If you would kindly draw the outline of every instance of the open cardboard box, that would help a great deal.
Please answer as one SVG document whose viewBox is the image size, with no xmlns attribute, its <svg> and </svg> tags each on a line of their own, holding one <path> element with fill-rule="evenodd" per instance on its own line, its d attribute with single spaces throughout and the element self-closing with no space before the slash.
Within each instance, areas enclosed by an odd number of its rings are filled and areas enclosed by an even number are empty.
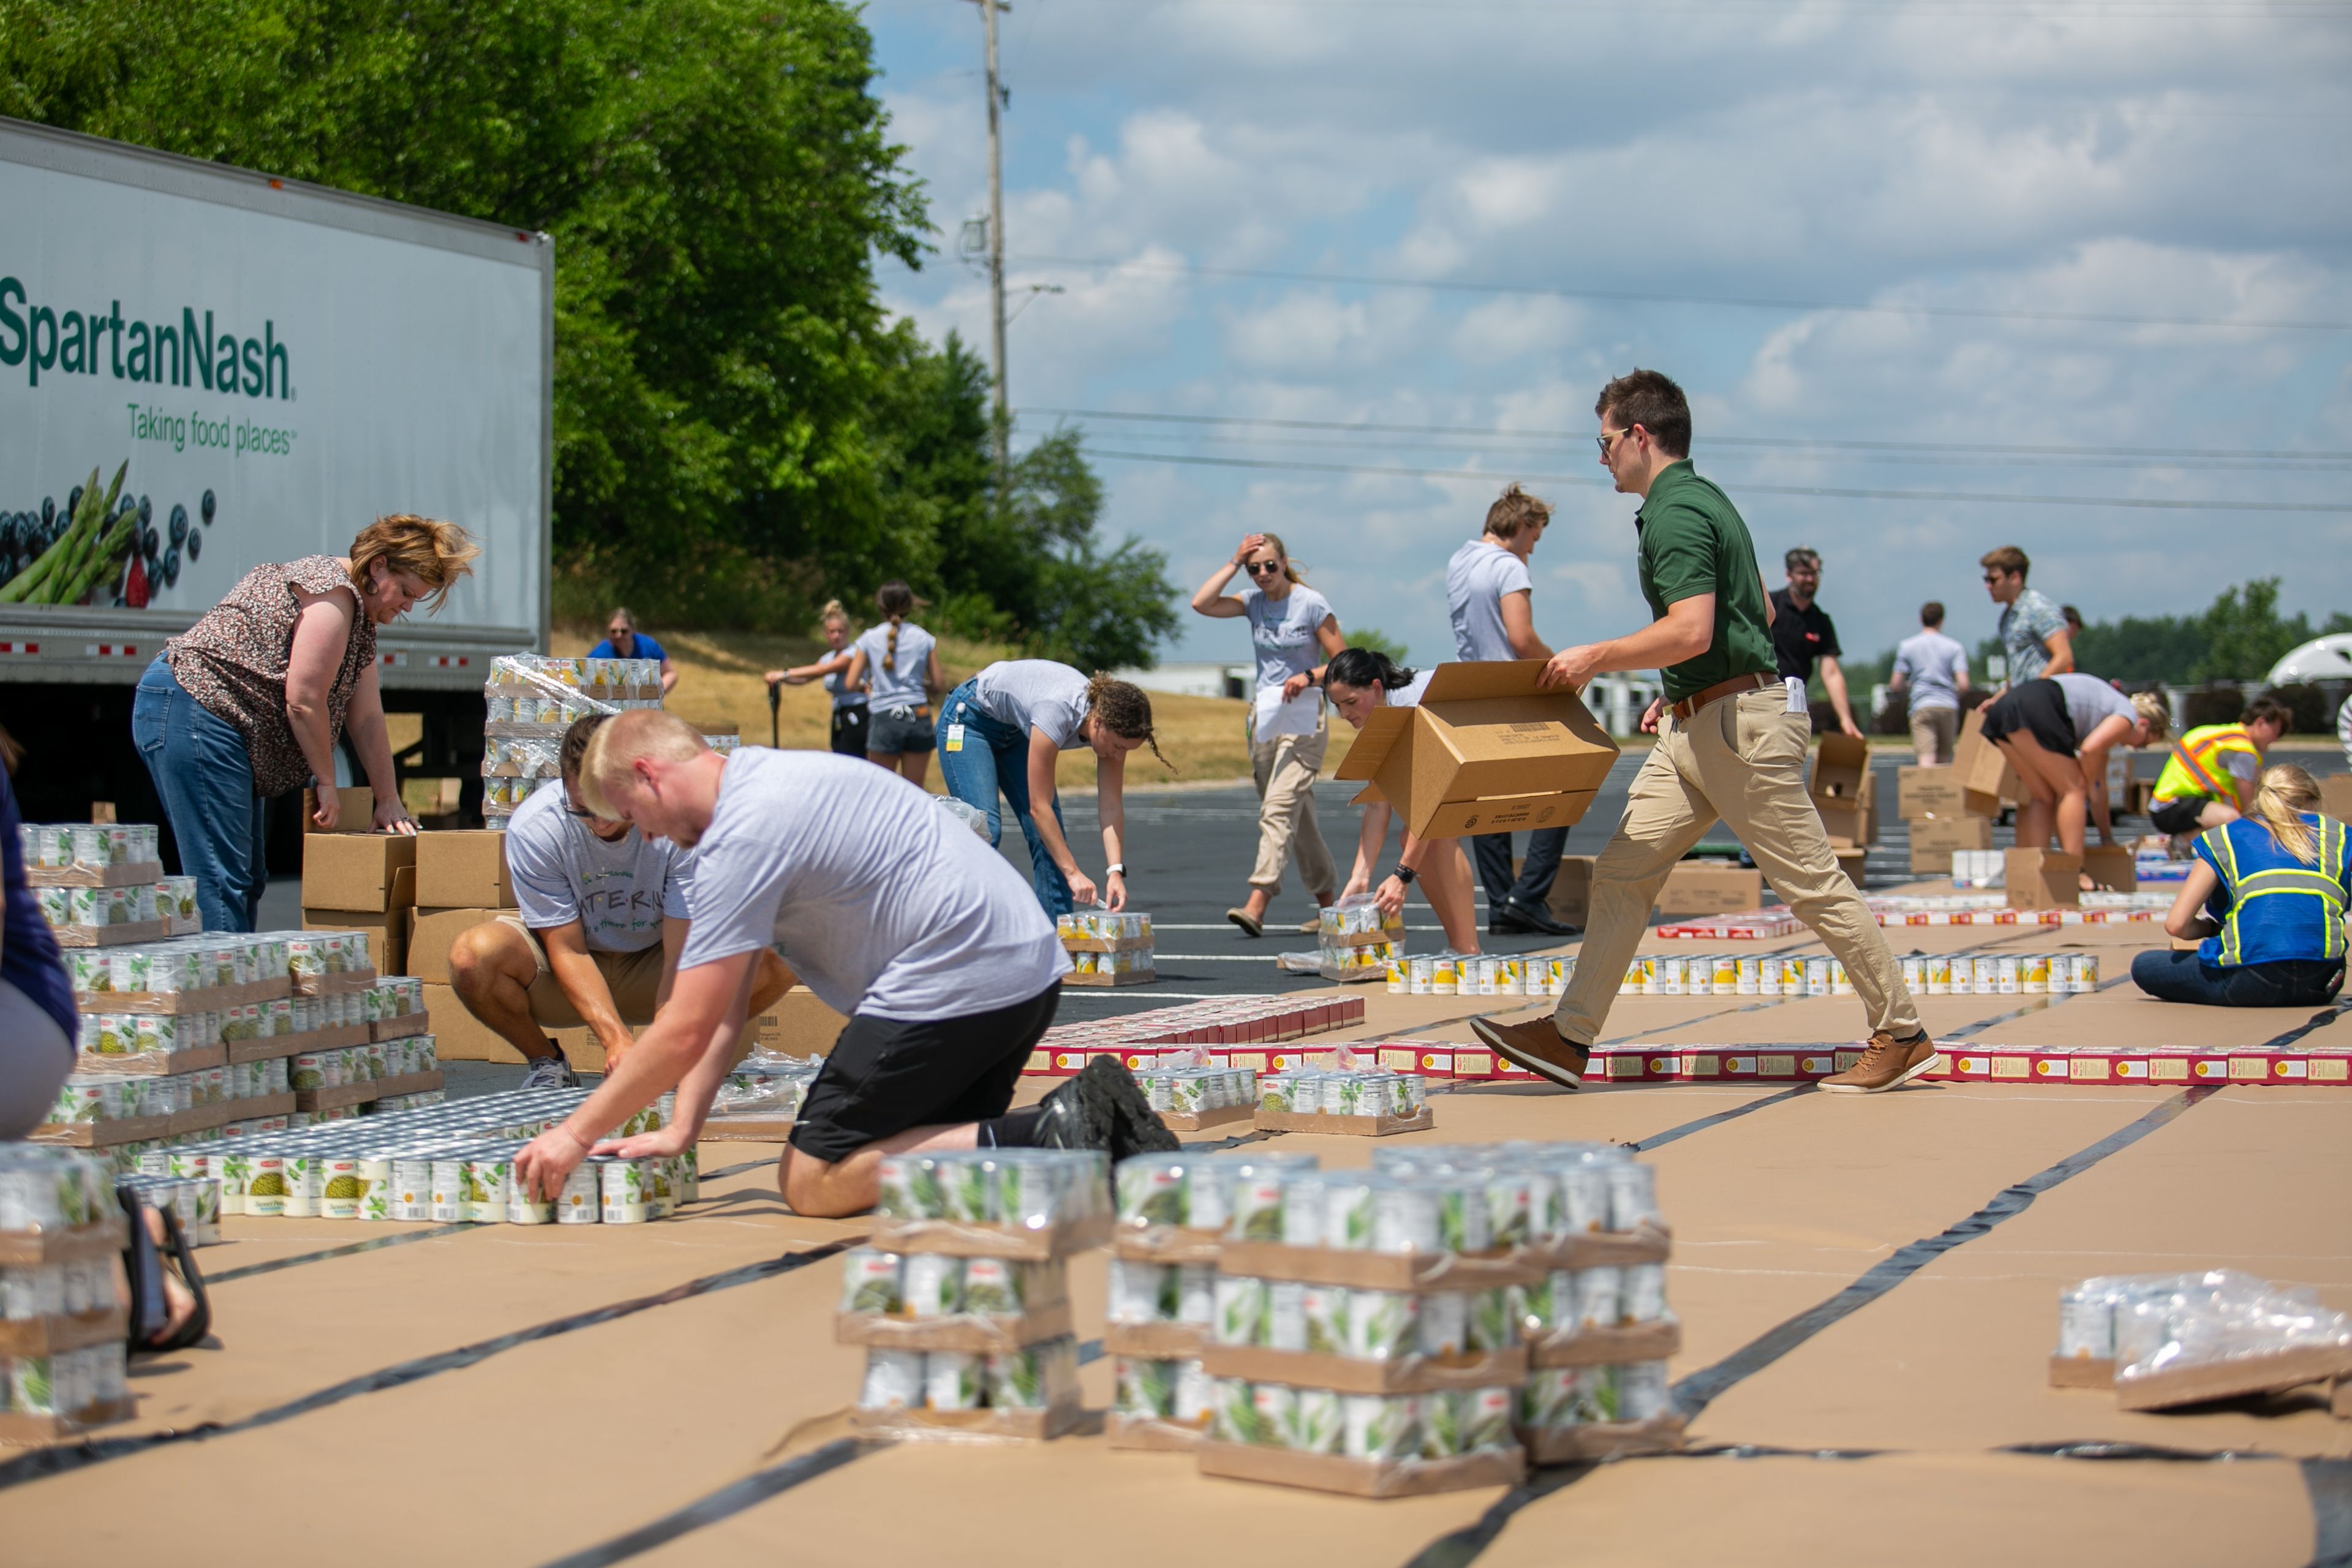
<svg viewBox="0 0 2352 1568">
<path fill-rule="evenodd" d="M 1998 794 L 1971 789 L 1956 765 L 1916 766 L 1902 767 L 1898 773 L 1897 816 L 1913 823 L 1924 818 L 1949 819 L 1973 817 L 1990 818 L 1998 816 L 2000 803 Z"/>
<path fill-rule="evenodd" d="M 2073 909 L 2080 906 L 2079 877 L 2084 866 L 2084 858 L 2056 851 L 2012 848 L 2004 851 L 2004 879 L 2008 908 L 2014 910 Z"/>
<path fill-rule="evenodd" d="M 1370 782 L 1356 802 L 1386 801 L 1417 837 L 1445 837 L 1570 826 L 1585 815 L 1620 752 L 1572 690 L 1539 689 L 1540 660 L 1444 664 L 1435 668 L 1420 706 L 1376 710 L 1351 746 L 1336 777 Z"/>
<path fill-rule="evenodd" d="M 2134 848 L 2128 845 L 2100 846 L 2088 845 L 2083 858 L 2083 870 L 2098 889 L 2121 892 L 2137 891 Z"/>
<path fill-rule="evenodd" d="M 2026 797 L 2017 774 L 1999 748 L 1982 736 L 1984 709 L 1980 707 L 1966 714 L 1956 747 L 1951 771 L 1963 788 L 1979 797 L 1990 797 L 1997 802 L 2016 803 Z"/>
</svg>

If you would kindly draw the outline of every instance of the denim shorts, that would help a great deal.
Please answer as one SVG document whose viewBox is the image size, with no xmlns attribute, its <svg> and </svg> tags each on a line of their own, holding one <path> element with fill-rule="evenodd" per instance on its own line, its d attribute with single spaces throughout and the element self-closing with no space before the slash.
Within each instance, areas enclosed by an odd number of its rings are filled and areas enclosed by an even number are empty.
<svg viewBox="0 0 2352 1568">
<path fill-rule="evenodd" d="M 934 721 L 928 716 L 918 716 L 920 710 L 910 708 L 872 710 L 866 749 L 874 753 L 930 752 L 936 747 Z"/>
</svg>

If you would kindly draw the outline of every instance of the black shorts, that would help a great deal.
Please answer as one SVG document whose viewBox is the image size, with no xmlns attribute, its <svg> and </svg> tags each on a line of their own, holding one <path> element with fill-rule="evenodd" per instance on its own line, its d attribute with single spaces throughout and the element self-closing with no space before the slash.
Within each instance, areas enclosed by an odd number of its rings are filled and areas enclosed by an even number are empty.
<svg viewBox="0 0 2352 1568">
<path fill-rule="evenodd" d="M 1987 742 L 1995 742 L 2021 731 L 2031 734 L 2044 751 L 2068 757 L 2077 756 L 2077 742 L 2062 687 L 2053 679 L 2037 679 L 2011 689 L 1986 707 L 1982 733 Z"/>
<path fill-rule="evenodd" d="M 869 721 L 868 710 L 864 704 L 834 708 L 831 726 L 830 749 L 834 753 L 863 758 L 866 754 Z"/>
<path fill-rule="evenodd" d="M 2169 836 L 2198 832 L 2200 828 L 2199 819 L 2203 808 L 2211 802 L 2206 796 L 2189 795 L 2152 802 L 2149 816 L 2150 824 L 2157 831 Z"/>
<path fill-rule="evenodd" d="M 899 754 L 907 752 L 930 752 L 936 748 L 936 730 L 932 719 L 919 716 L 917 709 L 875 710 L 866 743 L 868 752 L 878 754 Z"/>
<path fill-rule="evenodd" d="M 866 1145 L 918 1126 L 961 1124 L 1000 1116 L 1009 1109 L 1018 1079 L 1056 1014 L 1060 981 L 1029 1000 L 983 1014 L 914 1022 L 854 1014 L 812 1083 L 789 1140 L 793 1148 L 819 1160 L 836 1163 Z"/>
</svg>

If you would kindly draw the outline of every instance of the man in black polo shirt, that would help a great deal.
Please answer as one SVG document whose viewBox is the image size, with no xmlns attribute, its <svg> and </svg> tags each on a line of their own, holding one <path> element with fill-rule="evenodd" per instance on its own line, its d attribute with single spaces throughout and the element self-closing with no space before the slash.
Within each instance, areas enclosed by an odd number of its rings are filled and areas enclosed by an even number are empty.
<svg viewBox="0 0 2352 1568">
<path fill-rule="evenodd" d="M 1635 518 L 1638 584 L 1655 620 L 1622 638 L 1561 650 L 1548 662 L 1541 684 L 1580 689 L 1601 672 L 1660 668 L 1665 693 L 1644 711 L 1640 728 L 1658 737 L 1630 785 L 1626 811 L 1592 869 L 1591 913 L 1574 977 L 1551 1016 L 1516 1025 L 1483 1016 L 1468 1021 L 1476 1037 L 1511 1061 L 1570 1089 L 1577 1088 L 1661 886 L 1675 863 L 1720 818 L 1738 836 L 1783 900 L 1844 965 L 1872 1030 L 1854 1067 L 1822 1081 L 1826 1093 L 1869 1093 L 1894 1088 L 1930 1071 L 1937 1058 L 1882 931 L 1836 860 L 1805 783 L 1810 726 L 1784 681 L 1772 672 L 1771 609 L 1745 522 L 1721 489 L 1695 473 L 1688 457 L 1693 426 L 1685 395 L 1662 373 L 1638 370 L 1607 385 L 1598 403 L 1600 456 L 1620 491 L 1643 498 Z"/>
<path fill-rule="evenodd" d="M 1852 716 L 1847 688 L 1838 658 L 1842 651 L 1832 619 L 1819 605 L 1816 598 L 1821 582 L 1821 559 L 1817 552 L 1799 546 L 1783 556 L 1788 586 L 1770 594 L 1774 613 L 1770 629 L 1780 676 L 1810 682 L 1817 660 L 1822 683 L 1844 734 L 1860 738 L 1863 733 Z"/>
</svg>

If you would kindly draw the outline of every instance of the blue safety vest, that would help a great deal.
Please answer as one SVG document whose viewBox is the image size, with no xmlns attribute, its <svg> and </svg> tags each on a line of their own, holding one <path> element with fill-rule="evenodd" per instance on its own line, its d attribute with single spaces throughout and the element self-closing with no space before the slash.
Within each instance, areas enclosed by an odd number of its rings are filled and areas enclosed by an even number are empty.
<svg viewBox="0 0 2352 1568">
<path fill-rule="evenodd" d="M 2346 824 L 2326 816 L 2305 814 L 2302 819 L 2312 827 L 2318 853 L 2315 866 L 2294 859 L 2259 820 L 2242 817 L 2200 835 L 2195 852 L 2217 871 L 2222 884 L 2207 904 L 2222 931 L 2200 943 L 2200 957 L 2205 963 L 2230 966 L 2292 960 L 2336 960 L 2346 954 L 2345 915 L 2352 887 L 2347 879 Z"/>
</svg>

